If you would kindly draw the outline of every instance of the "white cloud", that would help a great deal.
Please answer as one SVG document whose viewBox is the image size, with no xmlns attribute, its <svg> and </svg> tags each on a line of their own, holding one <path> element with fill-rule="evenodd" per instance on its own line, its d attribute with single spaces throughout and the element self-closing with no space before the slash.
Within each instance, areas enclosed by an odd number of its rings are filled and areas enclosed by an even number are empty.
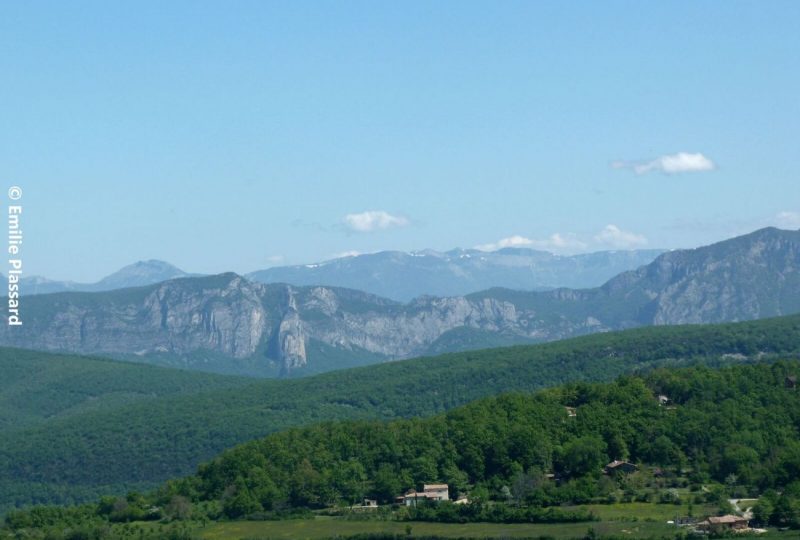
<svg viewBox="0 0 800 540">
<path fill-rule="evenodd" d="M 357 232 L 368 232 L 395 227 L 403 227 L 410 224 L 409 220 L 405 217 L 392 215 L 385 211 L 381 210 L 372 210 L 351 214 L 347 214 L 343 220 L 346 226 L 350 229 Z"/>
<path fill-rule="evenodd" d="M 494 243 L 484 244 L 475 246 L 475 249 L 483 251 L 493 251 L 508 247 L 523 247 L 532 245 L 534 240 L 518 235 L 513 235 L 513 236 L 501 239 Z"/>
<path fill-rule="evenodd" d="M 551 249 L 559 251 L 573 251 L 586 249 L 589 246 L 584 242 L 577 238 L 576 234 L 570 233 L 563 234 L 559 233 L 554 233 L 551 236 L 544 240 L 535 241 L 534 245 L 539 248 L 544 249 Z"/>
<path fill-rule="evenodd" d="M 787 229 L 800 229 L 800 212 L 787 211 L 783 211 L 778 213 L 775 217 L 775 221 L 776 225 L 780 228 Z"/>
<path fill-rule="evenodd" d="M 279 264 L 284 262 L 285 258 L 283 255 L 272 255 L 274 256 L 270 256 L 266 257 L 266 262 L 270 264 Z"/>
<path fill-rule="evenodd" d="M 668 174 L 676 174 L 690 172 L 697 172 L 714 170 L 716 166 L 714 162 L 701 153 L 692 153 L 681 152 L 674 154 L 661 156 L 655 159 L 648 161 L 637 161 L 633 162 L 619 161 L 612 162 L 612 167 L 616 169 L 631 169 L 638 175 L 644 174 L 655 171 L 659 171 Z"/>
<path fill-rule="evenodd" d="M 611 247 L 617 249 L 631 249 L 641 247 L 648 243 L 646 237 L 642 235 L 622 230 L 618 226 L 611 224 L 607 224 L 594 238 L 595 242 L 604 246 Z"/>
<path fill-rule="evenodd" d="M 347 251 L 346 251 L 334 254 L 331 258 L 334 259 L 351 257 L 355 257 L 361 255 L 361 252 L 360 252 L 356 250 L 349 250 Z"/>
<path fill-rule="evenodd" d="M 532 239 L 519 235 L 515 235 L 501 239 L 493 243 L 478 245 L 474 248 L 483 251 L 495 251 L 499 249 L 510 247 L 533 247 L 531 248 L 559 251 L 572 251 L 585 249 L 588 245 L 581 241 L 572 233 L 555 233 L 545 239 Z"/>
</svg>

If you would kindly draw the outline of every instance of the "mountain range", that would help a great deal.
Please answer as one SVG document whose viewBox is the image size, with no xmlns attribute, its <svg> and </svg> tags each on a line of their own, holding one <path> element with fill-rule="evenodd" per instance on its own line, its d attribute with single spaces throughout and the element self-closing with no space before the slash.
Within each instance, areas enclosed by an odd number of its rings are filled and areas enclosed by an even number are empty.
<svg viewBox="0 0 800 540">
<path fill-rule="evenodd" d="M 505 248 L 495 251 L 464 250 L 458 249 L 447 252 L 428 250 L 412 252 L 386 251 L 376 253 L 341 257 L 312 264 L 275 267 L 246 274 L 247 279 L 263 283 L 284 283 L 297 286 L 322 285 L 356 289 L 399 301 L 407 301 L 422 295 L 447 296 L 462 295 L 493 287 L 504 287 L 523 290 L 540 290 L 561 287 L 590 287 L 599 285 L 620 272 L 637 268 L 651 261 L 664 250 L 607 251 L 568 256 L 559 256 L 548 252 L 522 248 Z M 94 292 L 149 285 L 180 277 L 195 276 L 161 260 L 146 260 L 129 265 L 95 283 L 83 283 L 53 280 L 39 276 L 23 277 L 21 294 L 30 295 L 72 291 Z"/>
<path fill-rule="evenodd" d="M 395 300 L 405 302 L 424 295 L 439 296 L 460 296 L 494 287 L 502 287 L 521 290 L 538 290 L 562 287 L 581 288 L 598 286 L 621 272 L 634 269 L 651 262 L 664 250 L 605 251 L 569 256 L 560 256 L 544 251 L 511 247 L 492 251 L 457 249 L 445 252 L 430 250 L 411 252 L 389 251 L 338 258 L 314 264 L 275 267 L 246 274 L 247 279 L 264 283 L 285 283 L 298 286 L 321 285 L 356 289 Z"/>
<path fill-rule="evenodd" d="M 464 296 L 420 297 L 406 304 L 355 290 L 333 287 L 257 283 L 235 274 L 179 278 L 148 286 L 93 293 L 74 292 L 32 296 L 23 301 L 24 326 L 18 327 L 1 326 L 0 344 L 42 350 L 87 353 L 218 372 L 273 376 L 304 375 L 346 367 L 428 354 L 552 340 L 584 334 L 651 325 L 739 321 L 800 312 L 800 232 L 769 228 L 701 248 L 663 253 L 650 264 L 616 276 L 600 287 L 585 289 L 561 288 L 549 291 L 519 291 L 497 288 Z"/>
<path fill-rule="evenodd" d="M 166 262 L 158 260 L 149 260 L 132 263 L 94 283 L 82 283 L 70 281 L 53 280 L 40 276 L 23 277 L 21 281 L 21 290 L 23 295 L 31 295 L 70 291 L 91 292 L 105 291 L 123 288 L 148 285 L 180 277 L 196 276 L 198 274 L 190 274 Z"/>
</svg>

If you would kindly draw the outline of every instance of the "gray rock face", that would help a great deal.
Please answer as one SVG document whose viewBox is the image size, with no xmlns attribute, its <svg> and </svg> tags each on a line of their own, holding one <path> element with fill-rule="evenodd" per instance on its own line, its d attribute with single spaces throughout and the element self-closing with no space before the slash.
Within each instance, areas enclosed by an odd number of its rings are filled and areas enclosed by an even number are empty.
<svg viewBox="0 0 800 540">
<path fill-rule="evenodd" d="M 264 351 L 262 360 L 279 362 L 281 373 L 288 374 L 309 364 L 308 345 L 312 340 L 346 352 L 377 354 L 388 359 L 403 358 L 423 354 L 432 343 L 449 331 L 463 327 L 490 332 L 504 332 L 533 340 L 550 337 L 530 322 L 535 312 L 518 309 L 511 301 L 491 298 L 428 298 L 404 305 L 355 291 L 322 287 L 299 288 L 286 285 L 265 285 L 253 283 L 233 273 L 205 278 L 188 278 L 169 281 L 149 287 L 100 293 L 61 293 L 28 297 L 25 302 L 33 316 L 26 316 L 22 327 L 12 328 L 4 325 L 0 333 L 0 343 L 29 348 L 111 355 L 130 354 L 146 357 L 150 355 L 191 355 L 199 351 L 210 351 L 230 358 L 231 362 L 250 359 Z"/>
<path fill-rule="evenodd" d="M 800 231 L 783 231 L 771 228 L 757 231 L 751 234 L 697 249 L 676 251 L 664 254 L 649 265 L 615 278 L 604 287 L 609 291 L 623 291 L 626 297 L 641 295 L 652 300 L 641 320 L 643 324 L 682 324 L 735 321 L 790 314 L 800 310 Z M 619 292 L 612 292 L 612 297 L 619 298 Z"/>
<path fill-rule="evenodd" d="M 291 286 L 286 287 L 287 301 L 286 310 L 277 330 L 278 350 L 278 357 L 281 362 L 282 370 L 287 373 L 294 369 L 304 367 L 307 363 L 307 358 L 305 346 L 306 336 L 303 323 L 298 312 L 295 293 Z"/>
<path fill-rule="evenodd" d="M 123 352 L 141 355 L 153 353 L 179 353 L 201 349 L 212 350 L 235 359 L 251 357 L 262 341 L 270 324 L 270 316 L 262 302 L 263 287 L 232 275 L 227 279 L 189 278 L 165 282 L 155 286 L 102 293 L 61 293 L 25 298 L 24 302 L 39 314 L 24 321 L 22 333 L 6 327 L 3 341 L 28 348 L 110 354 Z"/>
<path fill-rule="evenodd" d="M 348 358 L 397 359 L 435 352 L 476 348 L 507 343 L 551 340 L 582 334 L 647 325 L 733 321 L 800 312 L 800 232 L 766 229 L 746 236 L 694 250 L 665 253 L 648 266 L 621 274 L 597 289 L 526 292 L 497 288 L 467 296 L 421 297 L 405 304 L 353 290 L 319 286 L 309 287 L 255 283 L 234 274 L 172 280 L 151 286 L 97 293 L 62 293 L 22 298 L 23 327 L 1 326 L 0 344 L 37 349 L 111 355 L 137 355 L 144 360 L 157 356 L 181 357 L 187 366 L 203 369 L 208 353 L 224 359 L 228 366 L 275 364 L 283 376 L 312 368 L 334 350 Z"/>
</svg>

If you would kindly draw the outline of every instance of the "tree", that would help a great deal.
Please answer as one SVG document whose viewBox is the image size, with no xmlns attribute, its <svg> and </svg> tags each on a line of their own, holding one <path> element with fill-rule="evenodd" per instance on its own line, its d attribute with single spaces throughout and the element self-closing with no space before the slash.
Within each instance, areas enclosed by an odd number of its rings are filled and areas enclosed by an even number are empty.
<svg viewBox="0 0 800 540">
<path fill-rule="evenodd" d="M 753 509 L 753 514 L 756 521 L 763 525 L 769 524 L 773 522 L 773 515 L 775 511 L 775 505 L 779 496 L 774 490 L 768 490 L 761 495 Z"/>
<path fill-rule="evenodd" d="M 190 519 L 192 514 L 192 504 L 187 498 L 179 495 L 174 495 L 164 509 L 164 513 L 168 518 L 176 520 L 183 520 Z"/>
<path fill-rule="evenodd" d="M 350 459 L 344 464 L 333 471 L 333 479 L 343 500 L 347 501 L 350 504 L 354 504 L 364 497 L 366 493 L 368 476 L 364 467 L 360 462 L 354 459 Z"/>
<path fill-rule="evenodd" d="M 511 480 L 510 490 L 517 504 L 519 504 L 525 500 L 528 496 L 532 494 L 536 486 L 534 477 L 521 471 L 516 473 L 514 477 Z"/>
<path fill-rule="evenodd" d="M 269 474 L 263 468 L 257 467 L 250 470 L 248 475 L 247 486 L 253 497 L 259 502 L 263 509 L 270 510 L 274 508 L 279 501 L 283 500 L 282 494 Z"/>
<path fill-rule="evenodd" d="M 382 501 L 393 501 L 395 497 L 399 494 L 402 488 L 398 479 L 397 471 L 390 465 L 385 463 L 380 465 L 374 476 L 373 492 L 378 499 Z"/>
<path fill-rule="evenodd" d="M 775 505 L 773 517 L 774 522 L 779 525 L 788 526 L 794 528 L 800 528 L 800 498 L 796 498 L 790 493 L 784 492 L 780 497 Z"/>
<path fill-rule="evenodd" d="M 262 508 L 258 501 L 255 499 L 243 480 L 238 478 L 235 485 L 228 491 L 232 494 L 223 501 L 223 511 L 226 516 L 230 518 L 238 518 L 262 510 Z"/>
<path fill-rule="evenodd" d="M 582 476 L 590 474 L 599 474 L 602 467 L 608 458 L 606 454 L 606 445 L 604 441 L 598 437 L 594 436 L 585 436 L 574 439 L 563 446 L 562 466 L 569 475 L 574 476 Z"/>
<path fill-rule="evenodd" d="M 290 494 L 291 500 L 294 506 L 304 507 L 317 505 L 319 502 L 321 482 L 320 474 L 315 469 L 308 459 L 304 458 L 294 470 L 290 480 L 291 489 Z"/>
<path fill-rule="evenodd" d="M 651 461 L 659 465 L 664 466 L 678 465 L 681 460 L 681 454 L 679 449 L 667 435 L 661 435 L 654 440 L 649 452 Z"/>
</svg>

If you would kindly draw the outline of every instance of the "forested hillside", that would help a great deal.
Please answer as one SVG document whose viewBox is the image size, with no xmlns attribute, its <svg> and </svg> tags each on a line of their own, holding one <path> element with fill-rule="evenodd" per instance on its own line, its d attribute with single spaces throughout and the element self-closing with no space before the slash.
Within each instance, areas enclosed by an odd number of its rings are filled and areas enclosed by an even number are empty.
<svg viewBox="0 0 800 540">
<path fill-rule="evenodd" d="M 56 416 L 0 438 L 0 504 L 4 507 L 34 503 L 80 501 L 103 494 L 150 488 L 167 478 L 190 474 L 198 464 L 228 447 L 285 428 L 338 419 L 388 419 L 436 414 L 479 398 L 509 391 L 530 391 L 571 381 L 608 381 L 623 373 L 661 366 L 677 366 L 695 363 L 714 365 L 797 356 L 800 351 L 800 315 L 735 324 L 649 328 L 590 336 L 554 343 L 442 355 L 332 373 L 299 380 L 264 380 L 226 390 L 212 390 L 188 395 L 170 396 Z"/>
<path fill-rule="evenodd" d="M 390 504 L 398 495 L 427 483 L 447 483 L 452 497 L 463 493 L 471 502 L 462 506 L 445 504 L 397 510 L 395 519 L 430 521 L 589 521 L 596 518 L 584 511 L 553 508 L 565 504 L 649 499 L 644 486 L 657 474 L 692 484 L 692 491 L 661 490 L 662 502 L 677 503 L 676 497 L 684 496 L 730 508 L 726 498 L 738 494 L 763 497 L 755 507 L 756 521 L 800 528 L 800 391 L 790 383 L 800 370 L 799 361 L 731 367 L 715 370 L 703 366 L 683 369 L 658 369 L 644 376 L 623 376 L 612 383 L 573 383 L 532 394 L 515 393 L 484 399 L 431 418 L 390 421 L 342 421 L 291 429 L 233 448 L 200 467 L 196 475 L 171 481 L 151 493 L 102 498 L 101 502 L 71 509 L 50 508 L 8 514 L 7 525 L 24 536 L 33 528 L 56 535 L 90 525 L 104 539 L 100 523 L 132 521 L 241 518 L 270 519 L 277 511 L 344 506 L 368 497 Z M 612 459 L 628 460 L 630 472 L 602 475 L 603 467 Z"/>
<path fill-rule="evenodd" d="M 6 430 L 23 428 L 40 423 L 57 421 L 67 417 L 160 398 L 171 395 L 185 395 L 216 389 L 231 388 L 251 383 L 251 379 L 180 370 L 73 355 L 65 355 L 11 348 L 0 348 L 0 433 Z"/>
<path fill-rule="evenodd" d="M 694 482 L 714 481 L 744 486 L 752 494 L 771 488 L 782 489 L 800 478 L 800 392 L 785 381 L 800 372 L 799 362 L 783 362 L 770 365 L 736 366 L 715 371 L 705 366 L 678 370 L 659 369 L 644 377 L 624 376 L 610 384 L 573 383 L 533 395 L 513 394 L 485 399 L 432 418 L 385 422 L 335 422 L 286 431 L 231 449 L 199 469 L 198 475 L 168 484 L 156 497 L 183 495 L 195 501 L 217 500 L 230 518 L 283 505 L 298 507 L 318 507 L 370 497 L 387 503 L 406 490 L 421 487 L 423 483 L 446 482 L 455 493 L 477 491 L 485 497 L 501 499 L 502 486 L 513 486 L 524 474 L 532 478 L 524 497 L 545 505 L 586 500 L 601 494 L 605 486 L 600 473 L 604 465 L 614 459 L 675 469 L 691 469 Z M 558 486 L 545 478 L 551 472 L 561 480 Z M 669 397 L 669 407 L 659 401 L 658 395 Z M 574 408 L 575 416 L 569 415 L 565 407 Z"/>
</svg>

